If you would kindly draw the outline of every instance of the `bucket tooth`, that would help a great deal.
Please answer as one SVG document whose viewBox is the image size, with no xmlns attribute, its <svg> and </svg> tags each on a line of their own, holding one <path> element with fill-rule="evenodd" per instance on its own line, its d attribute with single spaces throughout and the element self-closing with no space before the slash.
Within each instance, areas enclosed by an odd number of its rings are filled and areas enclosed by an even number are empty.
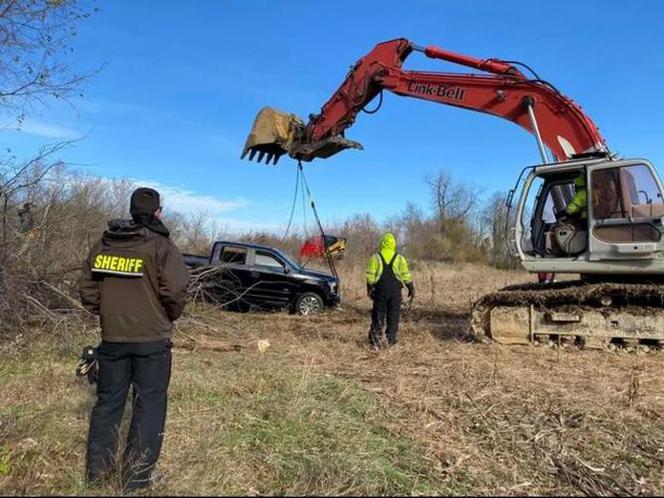
<svg viewBox="0 0 664 498">
<path fill-rule="evenodd" d="M 257 160 L 257 162 L 260 163 L 265 155 L 265 151 L 260 151 Z"/>
</svg>

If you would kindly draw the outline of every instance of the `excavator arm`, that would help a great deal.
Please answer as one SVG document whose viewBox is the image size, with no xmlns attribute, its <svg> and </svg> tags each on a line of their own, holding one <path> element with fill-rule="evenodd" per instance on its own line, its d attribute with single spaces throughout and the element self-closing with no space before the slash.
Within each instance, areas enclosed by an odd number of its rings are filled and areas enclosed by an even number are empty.
<svg viewBox="0 0 664 498">
<path fill-rule="evenodd" d="M 258 161 L 267 156 L 266 162 L 276 162 L 280 156 L 287 153 L 293 158 L 308 161 L 317 158 L 325 158 L 349 148 L 362 148 L 360 144 L 344 138 L 344 131 L 354 124 L 358 112 L 365 110 L 368 104 L 386 90 L 402 96 L 407 96 L 490 114 L 512 121 L 536 136 L 544 159 L 546 158 L 542 144 L 549 148 L 557 160 L 564 160 L 575 154 L 607 151 L 605 142 L 596 126 L 580 107 L 548 83 L 538 78 L 530 80 L 511 63 L 495 59 L 481 60 L 447 51 L 436 47 L 419 47 L 405 39 L 401 38 L 381 43 L 352 66 L 345 80 L 317 115 L 312 115 L 306 125 L 297 116 L 268 108 L 261 109 L 245 146 L 242 157 L 249 153 L 250 161 L 258 152 Z M 423 52 L 426 56 L 466 66 L 484 72 L 467 74 L 413 71 L 402 69 L 403 62 L 414 51 Z"/>
</svg>

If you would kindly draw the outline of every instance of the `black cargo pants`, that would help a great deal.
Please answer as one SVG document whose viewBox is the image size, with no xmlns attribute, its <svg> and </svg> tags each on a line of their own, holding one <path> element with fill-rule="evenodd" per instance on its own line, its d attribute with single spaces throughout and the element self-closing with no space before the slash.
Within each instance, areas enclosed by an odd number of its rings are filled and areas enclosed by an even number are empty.
<svg viewBox="0 0 664 498">
<path fill-rule="evenodd" d="M 163 439 L 167 405 L 167 393 L 171 370 L 171 340 L 141 343 L 115 343 L 102 341 L 98 349 L 100 371 L 97 387 L 97 400 L 91 414 L 86 463 L 86 480 L 92 484 L 111 472 L 122 468 L 124 485 L 129 489 L 149 486 L 151 474 L 159 456 Z M 130 384 L 133 388 L 132 416 L 127 440 L 124 448 L 118 448 L 120 426 Z"/>
<path fill-rule="evenodd" d="M 383 270 L 377 282 L 373 287 L 373 294 L 372 321 L 369 333 L 369 341 L 372 346 L 379 346 L 383 328 L 386 324 L 386 333 L 388 344 L 392 345 L 396 344 L 396 339 L 400 316 L 402 297 L 402 289 L 403 285 L 393 272 L 393 264 L 397 255 L 395 254 L 391 261 L 387 262 L 383 259 L 383 255 L 379 255 L 383 264 Z"/>
<path fill-rule="evenodd" d="M 370 344 L 374 346 L 379 346 L 383 328 L 385 326 L 385 334 L 389 345 L 397 344 L 397 335 L 400 317 L 402 298 L 400 288 L 398 292 L 377 292 L 374 296 L 371 319 L 372 319 L 369 335 Z"/>
</svg>

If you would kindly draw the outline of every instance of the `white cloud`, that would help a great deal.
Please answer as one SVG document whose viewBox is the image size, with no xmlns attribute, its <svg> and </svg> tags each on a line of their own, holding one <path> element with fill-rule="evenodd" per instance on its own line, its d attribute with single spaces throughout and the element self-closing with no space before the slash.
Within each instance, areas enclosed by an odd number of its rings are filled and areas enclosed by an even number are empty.
<svg viewBox="0 0 664 498">
<path fill-rule="evenodd" d="M 171 211 L 186 216 L 204 213 L 207 222 L 208 228 L 222 234 L 234 235 L 249 232 L 267 231 L 281 233 L 285 228 L 284 224 L 272 222 L 243 219 L 241 214 L 242 208 L 252 205 L 250 201 L 242 198 L 232 199 L 224 199 L 211 195 L 202 194 L 193 190 L 166 185 L 158 181 L 127 178 L 126 180 L 131 182 L 131 188 L 146 187 L 154 188 L 160 193 L 162 204 L 167 213 Z M 114 178 L 102 177 L 101 181 L 112 182 Z"/>
<path fill-rule="evenodd" d="M 179 212 L 184 214 L 197 213 L 202 211 L 214 216 L 234 211 L 246 206 L 250 203 L 244 199 L 240 199 L 228 200 L 209 195 L 201 194 L 194 191 L 178 187 L 168 186 L 156 181 L 148 180 L 131 180 L 138 186 L 143 186 L 153 188 L 159 192 L 165 209 Z"/>
<path fill-rule="evenodd" d="M 153 188 L 160 193 L 165 210 L 171 210 L 186 215 L 193 215 L 203 212 L 208 216 L 208 224 L 210 229 L 214 228 L 219 233 L 230 235 L 261 231 L 280 232 L 284 230 L 283 223 L 279 223 L 249 220 L 227 215 L 250 205 L 250 201 L 243 199 L 221 199 L 217 197 L 198 193 L 191 190 L 165 185 L 159 182 L 150 180 L 132 180 L 137 187 L 142 186 Z"/>
<path fill-rule="evenodd" d="M 25 134 L 53 139 L 70 140 L 80 138 L 83 134 L 73 129 L 54 124 L 32 119 L 27 119 L 20 123 L 15 120 L 11 120 L 8 124 L 0 126 L 0 131 L 5 132 L 25 133 Z"/>
</svg>

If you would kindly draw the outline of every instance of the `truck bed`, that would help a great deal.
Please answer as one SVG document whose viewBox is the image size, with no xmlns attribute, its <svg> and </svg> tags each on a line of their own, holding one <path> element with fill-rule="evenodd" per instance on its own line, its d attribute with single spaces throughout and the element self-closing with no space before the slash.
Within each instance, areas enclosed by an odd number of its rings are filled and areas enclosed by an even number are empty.
<svg viewBox="0 0 664 498">
<path fill-rule="evenodd" d="M 191 269 L 207 265 L 209 264 L 210 258 L 207 256 L 203 256 L 191 254 L 184 253 L 182 254 L 185 263 L 187 267 Z"/>
</svg>

